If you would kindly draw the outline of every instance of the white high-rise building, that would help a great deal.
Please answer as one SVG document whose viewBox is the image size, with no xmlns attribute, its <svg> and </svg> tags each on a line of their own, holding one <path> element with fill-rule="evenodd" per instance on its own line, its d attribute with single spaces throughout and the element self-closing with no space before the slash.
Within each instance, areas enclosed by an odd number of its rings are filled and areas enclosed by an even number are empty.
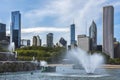
<svg viewBox="0 0 120 80">
<path fill-rule="evenodd" d="M 78 35 L 78 47 L 88 52 L 89 50 L 90 52 L 90 38 L 85 35 Z"/>
<path fill-rule="evenodd" d="M 103 49 L 102 49 L 104 53 L 108 54 L 111 58 L 114 58 L 114 47 L 113 43 L 114 35 L 114 10 L 113 6 L 106 6 L 104 7 L 103 8 Z"/>
</svg>

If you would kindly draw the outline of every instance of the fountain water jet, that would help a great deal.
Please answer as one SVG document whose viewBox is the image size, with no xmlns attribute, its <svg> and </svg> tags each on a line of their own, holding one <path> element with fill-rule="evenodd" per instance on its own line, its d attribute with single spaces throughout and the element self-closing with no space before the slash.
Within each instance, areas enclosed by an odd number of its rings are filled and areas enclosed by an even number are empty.
<svg viewBox="0 0 120 80">
<path fill-rule="evenodd" d="M 40 61 L 40 66 L 46 67 L 48 65 L 46 61 Z"/>
<path fill-rule="evenodd" d="M 14 42 L 11 42 L 9 46 L 8 45 L 8 49 L 11 53 L 15 51 L 15 46 Z"/>
<path fill-rule="evenodd" d="M 70 50 L 68 53 L 70 54 L 77 59 L 84 69 L 85 69 L 86 73 L 93 74 L 96 68 L 100 67 L 104 62 L 103 56 L 102 55 L 97 53 L 91 54 L 88 53 L 79 48 L 77 48 Z"/>
</svg>

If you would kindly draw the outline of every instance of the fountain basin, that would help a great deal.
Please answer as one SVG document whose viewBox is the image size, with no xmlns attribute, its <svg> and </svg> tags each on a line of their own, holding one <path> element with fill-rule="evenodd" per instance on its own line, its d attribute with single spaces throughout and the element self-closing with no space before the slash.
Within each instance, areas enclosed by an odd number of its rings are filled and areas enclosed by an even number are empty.
<svg viewBox="0 0 120 80">
<path fill-rule="evenodd" d="M 13 53 L 9 52 L 0 52 L 0 61 L 9 61 L 7 60 L 12 61 L 16 60 L 15 59 L 15 55 Z"/>
<path fill-rule="evenodd" d="M 0 61 L 0 73 L 9 72 L 14 72 L 23 71 L 27 71 L 38 70 L 39 67 L 38 64 L 34 63 L 30 61 Z"/>
<path fill-rule="evenodd" d="M 41 75 L 45 76 L 43 75 L 47 76 L 52 77 L 68 77 L 75 78 L 88 77 L 106 77 L 110 75 L 107 74 L 93 74 L 95 75 L 91 74 L 93 75 L 88 74 L 90 75 L 86 74 L 66 74 L 54 73 L 42 73 Z"/>
<path fill-rule="evenodd" d="M 0 80 L 119 80 L 120 77 L 119 76 L 120 69 L 106 69 L 107 72 L 106 73 L 100 70 L 98 71 L 102 73 L 92 75 L 82 74 L 68 74 L 54 73 L 49 72 L 51 73 L 42 73 L 38 70 L 39 71 L 32 71 L 33 73 L 31 76 L 31 71 L 23 72 L 6 73 L 1 73 L 0 78 Z"/>
</svg>

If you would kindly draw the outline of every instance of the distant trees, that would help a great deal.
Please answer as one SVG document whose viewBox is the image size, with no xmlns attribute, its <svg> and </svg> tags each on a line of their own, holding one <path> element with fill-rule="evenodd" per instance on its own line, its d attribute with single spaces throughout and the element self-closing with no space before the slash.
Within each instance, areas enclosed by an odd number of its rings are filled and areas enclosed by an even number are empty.
<svg viewBox="0 0 120 80">
<path fill-rule="evenodd" d="M 98 51 L 92 51 L 88 53 L 94 54 L 95 53 L 102 54 L 103 55 L 105 59 L 105 63 L 110 64 L 120 64 L 120 58 L 112 58 L 114 59 L 110 58 L 110 56 L 105 53 Z"/>
<path fill-rule="evenodd" d="M 63 56 L 65 53 L 66 49 L 62 47 L 50 48 L 46 47 L 42 47 L 30 46 L 32 47 L 27 47 L 18 49 L 16 50 L 18 54 L 18 60 L 28 60 L 28 61 L 32 60 L 32 59 L 34 55 L 35 59 L 39 61 L 40 60 L 45 60 L 50 63 L 55 63 L 61 60 Z"/>
<path fill-rule="evenodd" d="M 98 53 L 96 54 L 101 54 L 104 58 L 105 59 L 105 63 L 108 63 L 110 58 L 110 56 L 103 52 L 99 51 L 90 51 L 89 53 L 93 54 Z"/>
<path fill-rule="evenodd" d="M 116 58 L 114 59 L 109 59 L 109 64 L 120 64 L 120 58 Z"/>
</svg>

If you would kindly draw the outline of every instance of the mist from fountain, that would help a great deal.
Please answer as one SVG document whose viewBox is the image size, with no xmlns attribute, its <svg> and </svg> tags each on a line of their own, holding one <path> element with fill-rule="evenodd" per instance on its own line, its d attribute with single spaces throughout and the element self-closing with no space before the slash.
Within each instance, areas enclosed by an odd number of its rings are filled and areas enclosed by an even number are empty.
<svg viewBox="0 0 120 80">
<path fill-rule="evenodd" d="M 40 66 L 46 67 L 48 65 L 46 61 L 40 61 Z"/>
<path fill-rule="evenodd" d="M 14 42 L 11 42 L 9 46 L 8 45 L 8 49 L 11 53 L 15 51 L 15 46 Z"/>
<path fill-rule="evenodd" d="M 69 54 L 78 60 L 79 64 L 81 64 L 84 69 L 85 69 L 86 73 L 91 73 L 89 74 L 94 73 L 95 69 L 99 67 L 104 63 L 104 59 L 102 55 L 98 53 L 91 54 L 86 52 L 79 48 L 76 48 L 71 50 L 67 53 Z"/>
</svg>

